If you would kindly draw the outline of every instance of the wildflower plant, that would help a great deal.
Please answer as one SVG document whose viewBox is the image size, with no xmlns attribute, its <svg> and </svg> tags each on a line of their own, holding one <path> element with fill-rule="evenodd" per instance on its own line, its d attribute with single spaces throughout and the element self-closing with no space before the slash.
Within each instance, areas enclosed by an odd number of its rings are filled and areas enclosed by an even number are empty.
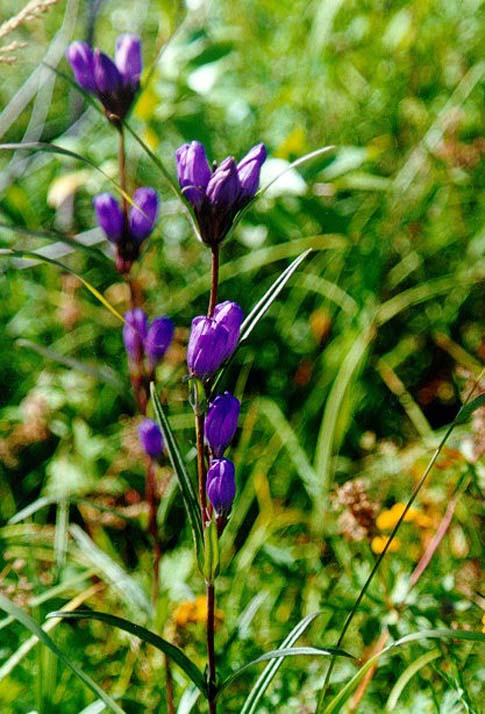
<svg viewBox="0 0 485 714">
<path fill-rule="evenodd" d="M 412 506 L 452 429 L 483 403 L 483 395 L 465 405 L 442 440 L 408 501 L 380 514 L 361 489 L 341 501 L 350 508 L 377 558 L 343 624 L 335 646 L 299 647 L 294 644 L 320 613 L 307 614 L 288 634 L 282 645 L 236 668 L 223 680 L 217 659 L 216 625 L 223 617 L 217 606 L 218 580 L 224 564 L 221 553 L 227 526 L 238 505 L 237 461 L 231 458 L 231 445 L 236 438 L 241 410 L 245 410 L 244 399 L 234 385 L 224 388 L 230 372 L 227 367 L 310 252 L 302 252 L 273 282 L 254 306 L 238 304 L 230 293 L 221 295 L 220 274 L 221 252 L 245 211 L 259 195 L 260 173 L 268 154 L 264 143 L 256 143 L 238 162 L 232 155 L 210 164 L 204 145 L 196 140 L 183 144 L 174 152 L 173 167 L 178 183 L 170 182 L 193 220 L 194 233 L 210 254 L 209 290 L 206 312 L 192 317 L 187 345 L 185 379 L 187 399 L 193 411 L 193 439 L 182 447 L 169 419 L 170 395 L 157 377 L 174 339 L 176 325 L 169 315 L 151 316 L 140 286 L 135 283 L 136 262 L 143 260 L 143 244 L 158 232 L 160 198 L 156 187 L 132 185 L 125 136 L 133 133 L 126 121 L 140 88 L 142 45 L 140 38 L 128 33 L 117 38 L 114 60 L 100 50 L 78 40 L 70 45 L 66 54 L 76 84 L 100 103 L 105 117 L 118 136 L 118 181 L 113 181 L 120 198 L 107 191 L 93 197 L 93 218 L 114 250 L 114 263 L 127 288 L 128 303 L 122 316 L 93 286 L 81 278 L 92 293 L 120 319 L 119 342 L 123 346 L 136 409 L 138 443 L 145 458 L 145 499 L 148 506 L 148 532 L 152 549 L 152 631 L 133 621 L 102 612 L 83 610 L 53 612 L 50 617 L 96 620 L 121 629 L 158 648 L 164 655 L 167 711 L 172 714 L 177 704 L 171 667 L 174 662 L 206 703 L 209 714 L 224 711 L 224 693 L 248 668 L 266 661 L 265 668 L 246 698 L 241 712 L 253 713 L 284 659 L 296 655 L 328 658 L 329 663 L 315 709 L 318 714 L 336 712 L 382 653 L 413 640 L 410 634 L 386 644 L 358 670 L 357 674 L 328 702 L 328 686 L 336 658 L 355 659 L 343 646 L 347 631 L 385 555 L 398 547 L 396 533 L 405 521 L 429 527 L 424 515 Z M 194 555 L 206 596 L 177 609 L 174 615 L 175 631 L 190 622 L 204 623 L 206 656 L 203 666 L 167 637 L 157 618 L 160 595 L 160 566 L 164 555 L 158 515 L 162 506 L 161 471 L 170 469 L 178 483 L 178 493 L 193 537 Z M 112 712 L 123 712 L 118 703 L 78 668 L 34 621 L 0 595 L 0 606 L 30 629 L 88 685 Z M 431 630 L 418 633 L 420 638 L 477 640 L 468 632 Z M 134 135 L 166 179 L 171 175 L 163 163 Z M 193 443 L 196 456 L 192 462 L 185 457 Z M 414 582 L 427 565 L 418 565 Z M 311 153 L 310 158 L 326 153 L 328 148 Z M 314 531 L 321 532 L 318 522 Z"/>
</svg>

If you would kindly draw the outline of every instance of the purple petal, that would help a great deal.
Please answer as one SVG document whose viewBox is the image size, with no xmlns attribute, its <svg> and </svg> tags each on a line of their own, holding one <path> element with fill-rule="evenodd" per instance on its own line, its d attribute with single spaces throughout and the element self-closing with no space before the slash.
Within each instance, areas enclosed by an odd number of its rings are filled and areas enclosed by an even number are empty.
<svg viewBox="0 0 485 714">
<path fill-rule="evenodd" d="M 155 366 L 164 355 L 170 344 L 173 338 L 174 328 L 174 323 L 169 317 L 160 317 L 154 319 L 150 325 L 144 343 L 144 350 L 152 365 Z"/>
<path fill-rule="evenodd" d="M 240 198 L 245 199 L 249 199 L 254 196 L 258 188 L 261 168 L 266 158 L 266 149 L 264 144 L 260 143 L 253 147 L 239 163 L 237 167 L 241 189 Z"/>
<path fill-rule="evenodd" d="M 240 185 L 236 163 L 233 157 L 227 157 L 214 172 L 211 177 L 207 186 L 206 193 L 208 199 L 213 206 L 227 209 L 234 205 L 240 193 Z"/>
<path fill-rule="evenodd" d="M 237 429 L 240 407 L 240 401 L 227 391 L 222 395 L 218 395 L 210 405 L 205 420 L 205 438 L 216 458 L 221 457 L 224 451 L 233 439 Z"/>
<path fill-rule="evenodd" d="M 192 321 L 192 325 L 187 352 L 187 362 L 189 370 L 191 374 L 202 379 L 215 373 L 227 355 L 227 343 L 229 338 L 229 334 L 226 328 L 222 325 L 217 323 L 214 319 L 206 317 L 197 317 Z"/>
<path fill-rule="evenodd" d="M 123 341 L 129 359 L 133 361 L 143 357 L 143 344 L 147 334 L 148 320 L 146 315 L 141 308 L 135 308 L 134 310 L 126 312 L 124 316 L 125 320 L 125 324 L 123 328 Z"/>
<path fill-rule="evenodd" d="M 138 428 L 138 432 L 139 440 L 145 452 L 152 458 L 157 458 L 161 453 L 163 449 L 163 440 L 161 431 L 158 425 L 151 419 L 146 418 L 142 421 Z"/>
<path fill-rule="evenodd" d="M 193 142 L 185 144 L 177 149 L 176 154 L 177 173 L 179 184 L 185 197 L 192 205 L 196 206 L 201 204 L 205 195 L 205 189 L 211 177 L 211 171 L 209 167 L 204 147 L 200 142 L 194 141 Z"/>
<path fill-rule="evenodd" d="M 217 515 L 224 514 L 229 512 L 233 503 L 236 491 L 235 480 L 235 467 L 232 461 L 224 458 L 213 460 L 207 474 L 207 484 L 206 489 L 209 500 Z"/>
<path fill-rule="evenodd" d="M 124 222 L 124 217 L 121 209 L 115 198 L 110 193 L 103 193 L 94 197 L 93 202 L 98 223 L 110 241 L 115 242 L 119 241 L 123 234 Z"/>
<path fill-rule="evenodd" d="M 94 62 L 92 50 L 86 42 L 75 41 L 69 45 L 66 51 L 66 57 L 72 69 L 75 78 L 80 87 L 90 92 L 96 92 L 96 86 L 94 76 Z"/>
<path fill-rule="evenodd" d="M 214 318 L 217 322 L 225 327 L 228 333 L 228 338 L 226 348 L 227 351 L 224 359 L 231 355 L 235 348 L 239 339 L 241 326 L 244 316 L 242 309 L 237 303 L 230 301 L 225 301 L 216 305 L 214 312 Z"/>
<path fill-rule="evenodd" d="M 137 241 L 141 242 L 152 232 L 158 211 L 158 196 L 155 190 L 150 187 L 144 187 L 136 190 L 133 196 L 133 200 L 136 205 L 131 207 L 129 211 L 128 218 L 130 232 Z"/>
<path fill-rule="evenodd" d="M 97 92 L 101 96 L 109 96 L 118 93 L 122 85 L 122 79 L 120 73 L 112 60 L 106 55 L 96 48 L 94 54 L 94 78 Z"/>
<path fill-rule="evenodd" d="M 133 34 L 127 33 L 119 36 L 116 41 L 115 58 L 115 63 L 121 75 L 124 85 L 136 90 L 139 86 L 139 82 L 142 69 L 141 42 L 140 38 Z"/>
</svg>

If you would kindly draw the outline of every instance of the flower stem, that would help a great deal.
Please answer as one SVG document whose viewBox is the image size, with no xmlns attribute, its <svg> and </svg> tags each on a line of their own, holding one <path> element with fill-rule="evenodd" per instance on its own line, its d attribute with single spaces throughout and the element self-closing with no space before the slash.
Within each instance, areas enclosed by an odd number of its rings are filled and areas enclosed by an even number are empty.
<svg viewBox="0 0 485 714">
<path fill-rule="evenodd" d="M 120 186 L 124 194 L 126 194 L 126 165 L 125 142 L 123 127 L 121 124 L 118 131 L 119 140 L 118 147 L 119 176 L 120 180 Z M 122 195 L 122 210 L 126 220 L 128 209 L 125 195 Z"/>
<path fill-rule="evenodd" d="M 206 469 L 204 449 L 204 442 L 203 438 L 204 430 L 204 415 L 197 413 L 195 418 L 196 434 L 197 456 L 198 483 L 199 485 L 199 498 L 203 525 L 205 524 L 207 516 L 206 487 Z"/>
<path fill-rule="evenodd" d="M 208 318 L 213 316 L 215 307 L 217 303 L 218 284 L 219 274 L 219 246 L 216 244 L 211 247 L 212 252 L 211 257 L 211 285 L 208 312 Z"/>
<path fill-rule="evenodd" d="M 208 667 L 208 702 L 210 714 L 216 714 L 216 704 L 215 700 L 216 688 L 216 677 L 215 654 L 214 640 L 215 620 L 215 587 L 213 582 L 206 582 L 207 604 L 207 645 Z"/>
</svg>

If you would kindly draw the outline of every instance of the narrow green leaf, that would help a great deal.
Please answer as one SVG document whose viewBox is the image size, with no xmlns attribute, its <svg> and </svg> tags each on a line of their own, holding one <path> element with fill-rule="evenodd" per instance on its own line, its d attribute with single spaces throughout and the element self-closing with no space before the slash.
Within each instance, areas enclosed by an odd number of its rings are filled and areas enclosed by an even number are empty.
<svg viewBox="0 0 485 714">
<path fill-rule="evenodd" d="M 284 660 L 279 658 L 270 662 L 264 669 L 253 686 L 244 704 L 240 714 L 253 714 L 259 701 L 276 675 Z M 315 619 L 319 616 L 318 612 L 307 615 L 294 627 L 283 641 L 280 647 L 286 649 L 292 646 L 297 640 L 306 630 Z M 225 682 L 222 687 L 226 686 Z"/>
<path fill-rule="evenodd" d="M 253 308 L 241 325 L 240 337 L 236 349 L 231 357 L 217 374 L 212 387 L 211 394 L 214 394 L 221 379 L 228 365 L 241 345 L 249 336 L 258 323 L 266 313 L 283 289 L 288 281 L 301 264 L 312 251 L 308 249 L 295 258 L 292 262 L 278 277 Z"/>
<path fill-rule="evenodd" d="M 404 689 L 411 680 L 421 669 L 432 661 L 440 657 L 442 653 L 438 650 L 433 650 L 426 653 L 410 664 L 400 676 L 394 685 L 388 698 L 385 708 L 386 712 L 393 712 Z"/>
<path fill-rule="evenodd" d="M 223 689 L 231 685 L 241 674 L 254 665 L 265 661 L 277 659 L 283 659 L 290 656 L 342 656 L 350 658 L 353 656 L 341 649 L 335 648 L 297 647 L 290 647 L 288 648 L 282 648 L 270 651 L 255 659 L 243 666 L 232 675 L 226 679 L 220 688 L 219 692 Z"/>
<path fill-rule="evenodd" d="M 2 609 L 19 622 L 27 629 L 31 632 L 70 669 L 85 684 L 101 699 L 110 710 L 116 714 L 125 714 L 112 698 L 108 695 L 80 668 L 68 658 L 49 636 L 28 614 L 2 595 L 0 593 L 0 608 Z"/>
<path fill-rule="evenodd" d="M 468 404 L 463 405 L 456 417 L 455 422 L 457 424 L 462 424 L 467 422 L 469 418 L 476 410 L 485 405 L 485 392 L 472 399 Z"/>
<path fill-rule="evenodd" d="M 344 687 L 342 687 L 337 695 L 324 709 L 319 707 L 316 713 L 329 714 L 340 711 L 342 706 L 365 675 L 368 670 L 385 654 L 410 642 L 422 642 L 428 639 L 453 639 L 459 641 L 473 641 L 485 644 L 485 634 L 477 632 L 440 629 L 434 630 L 425 630 L 405 636 L 392 643 L 366 662 Z"/>
<path fill-rule="evenodd" d="M 202 693 L 206 694 L 206 685 L 203 675 L 198 668 L 179 648 L 147 629 L 128 620 L 114 616 L 108 613 L 88 610 L 79 610 L 71 612 L 58 611 L 47 614 L 47 618 L 82 619 L 97 620 L 127 632 L 152 645 L 161 651 L 173 660 L 185 673 L 194 684 Z"/>
<path fill-rule="evenodd" d="M 5 230 L 27 236 L 64 244 L 76 250 L 80 250 L 88 253 L 93 258 L 105 264 L 112 264 L 110 258 L 100 249 L 76 239 L 76 237 L 72 237 L 58 231 L 46 231 L 27 228 L 23 226 L 15 226 L 0 222 L 0 230 Z"/>
<path fill-rule="evenodd" d="M 124 318 L 120 314 L 96 288 L 79 274 L 64 264 L 54 259 L 46 257 L 32 251 L 19 251 L 8 249 L 0 249 L 0 258 L 13 258 L 28 259 L 56 266 L 62 270 L 75 276 L 93 295 L 101 304 L 105 307 L 119 320 L 123 323 L 125 322 Z"/>
<path fill-rule="evenodd" d="M 199 564 L 201 566 L 203 555 L 203 535 L 199 504 L 194 486 L 188 473 L 169 423 L 167 416 L 159 400 L 154 383 L 151 383 L 150 388 L 151 396 L 153 401 L 156 418 L 163 433 L 164 439 L 171 463 L 178 480 L 185 508 L 190 522 Z"/>
</svg>

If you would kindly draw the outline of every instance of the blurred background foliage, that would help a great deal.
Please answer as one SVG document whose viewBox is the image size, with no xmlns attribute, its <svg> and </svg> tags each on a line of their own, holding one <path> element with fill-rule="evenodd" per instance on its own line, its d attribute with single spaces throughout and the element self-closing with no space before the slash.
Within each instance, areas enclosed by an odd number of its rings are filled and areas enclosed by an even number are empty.
<svg viewBox="0 0 485 714">
<path fill-rule="evenodd" d="M 243 399 L 243 420 L 235 451 L 240 496 L 223 544 L 227 570 L 221 581 L 219 642 L 222 671 L 278 643 L 301 615 L 324 606 L 324 617 L 310 630 L 309 641 L 331 645 L 379 550 L 377 514 L 406 500 L 444 426 L 454 418 L 465 391 L 478 376 L 485 356 L 485 235 L 483 231 L 483 7 L 479 0 L 416 0 L 408 2 L 321 0 L 150 1 L 62 0 L 0 41 L 24 43 L 0 69 L 0 141 L 49 141 L 83 155 L 116 180 L 116 135 L 104 119 L 43 62 L 69 73 L 63 52 L 72 39 L 86 39 L 111 54 L 117 34 L 129 30 L 143 36 L 146 71 L 130 125 L 174 174 L 174 151 L 182 142 L 200 139 L 212 159 L 243 155 L 251 145 L 264 140 L 269 154 L 262 185 L 303 154 L 330 144 L 334 150 L 289 172 L 256 203 L 222 251 L 221 298 L 239 301 L 246 313 L 291 259 L 310 246 L 313 251 L 236 360 L 225 383 Z M 118 322 L 67 271 L 1 258 L 0 504 L 3 590 L 39 618 L 83 592 L 96 607 L 147 619 L 139 604 L 150 590 L 151 546 L 145 532 L 144 475 Z M 423 517 L 405 525 L 399 549 L 391 557 L 349 637 L 349 649 L 360 655 L 388 625 L 394 637 L 429 625 L 479 628 L 482 609 L 478 502 L 485 430 L 483 408 L 471 424 L 459 428 L 418 506 Z M 109 258 L 110 250 L 93 221 L 92 197 L 111 186 L 90 164 L 40 151 L 1 151 L 0 156 L 0 247 L 34 250 L 61 261 L 90 281 L 120 311 L 127 309 L 127 293 Z M 172 419 L 189 462 L 194 460 L 190 410 L 186 400 L 184 353 L 191 318 L 205 309 L 209 284 L 209 255 L 194 238 L 180 204 L 146 153 L 128 138 L 130 186 L 153 184 L 162 194 L 161 218 L 135 274 L 151 315 L 169 313 L 177 323 L 176 341 L 157 376 L 162 394 L 170 397 Z M 122 697 L 126 711 L 165 711 L 158 655 L 146 650 L 140 659 L 137 644 L 97 624 L 56 626 L 57 639 L 106 688 Z M 189 535 L 180 531 L 182 508 L 168 471 L 160 476 L 168 491 L 159 518 L 166 549 L 161 576 L 163 596 L 156 622 L 203 661 L 201 618 L 190 604 L 201 591 L 189 549 Z M 5 711 L 76 712 L 93 698 L 38 647 L 9 668 L 24 633 L 4 620 L 0 700 Z M 417 675 L 418 685 L 404 692 L 392 711 L 474 711 L 480 684 L 473 650 L 462 647 Z M 310 712 L 323 677 L 321 663 L 288 662 L 258 711 Z M 456 487 L 461 496 L 443 544 L 404 609 L 404 584 L 435 530 Z M 379 668 L 362 701 L 361 711 L 383 711 L 391 686 L 416 656 L 409 650 Z M 227 698 L 225 711 L 236 711 L 253 678 L 251 674 Z M 356 502 L 369 505 L 367 526 L 356 536 L 354 519 Z M 57 230 L 99 250 L 73 250 L 58 241 Z M 2 0 L 0 22 L 20 11 L 17 0 Z M 352 664 L 339 665 L 333 691 L 354 672 Z M 359 480 L 350 495 L 338 487 Z M 132 588 L 119 584 L 121 567 Z"/>
</svg>

